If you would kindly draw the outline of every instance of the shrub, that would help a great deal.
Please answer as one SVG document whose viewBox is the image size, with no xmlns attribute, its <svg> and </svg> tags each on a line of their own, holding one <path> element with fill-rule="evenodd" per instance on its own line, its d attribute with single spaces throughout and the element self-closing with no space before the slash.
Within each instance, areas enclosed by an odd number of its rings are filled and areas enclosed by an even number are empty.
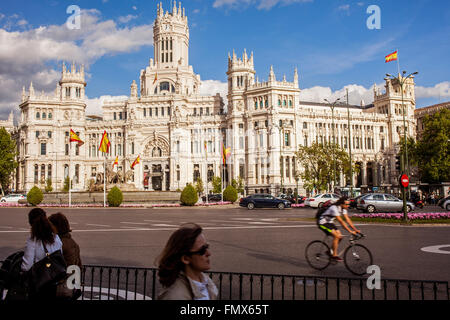
<svg viewBox="0 0 450 320">
<path fill-rule="evenodd" d="M 229 201 L 233 203 L 237 200 L 238 196 L 236 188 L 235 188 L 231 185 L 230 185 L 224 190 L 223 195 L 223 200 L 225 201 Z"/>
<path fill-rule="evenodd" d="M 36 206 L 42 202 L 43 198 L 43 193 L 41 189 L 40 189 L 36 186 L 35 186 L 28 192 L 27 197 L 27 202 L 33 206 Z"/>
<path fill-rule="evenodd" d="M 49 178 L 48 177 L 47 182 L 45 189 L 45 193 L 46 191 L 47 193 L 52 191 L 53 190 L 52 183 L 51 179 Z"/>
<path fill-rule="evenodd" d="M 119 207 L 123 200 L 123 195 L 121 191 L 118 187 L 114 186 L 108 193 L 107 200 L 110 207 Z"/>
<path fill-rule="evenodd" d="M 194 206 L 197 202 L 198 200 L 198 196 L 195 188 L 190 184 L 183 189 L 183 190 L 181 194 L 180 201 L 182 205 L 190 206 Z"/>
</svg>

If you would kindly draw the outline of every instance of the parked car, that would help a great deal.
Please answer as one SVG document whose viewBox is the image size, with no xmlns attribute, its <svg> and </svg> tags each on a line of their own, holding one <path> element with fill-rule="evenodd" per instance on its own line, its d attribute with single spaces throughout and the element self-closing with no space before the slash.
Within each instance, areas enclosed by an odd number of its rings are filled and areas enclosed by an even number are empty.
<svg viewBox="0 0 450 320">
<path fill-rule="evenodd" d="M 357 203 L 360 198 L 365 195 L 367 194 L 362 194 L 354 198 L 351 198 L 350 201 L 350 208 L 357 208 Z"/>
<path fill-rule="evenodd" d="M 291 196 L 287 196 L 285 199 L 290 201 L 292 205 L 297 203 L 297 199 L 298 197 L 298 204 L 300 204 L 304 202 L 304 201 L 307 197 L 299 195 L 296 197 L 295 195 L 289 195 Z"/>
<path fill-rule="evenodd" d="M 357 209 L 365 211 L 369 213 L 380 212 L 399 212 L 403 211 L 403 201 L 396 197 L 390 194 L 372 193 L 374 194 L 366 194 L 360 198 L 357 204 Z M 407 211 L 409 212 L 415 210 L 415 205 L 411 202 L 407 201 Z"/>
<path fill-rule="evenodd" d="M 313 208 L 317 208 L 322 206 L 323 204 L 329 200 L 333 203 L 337 201 L 340 197 L 339 195 L 332 193 L 327 193 L 323 194 L 319 194 L 313 197 L 308 198 L 304 201 L 305 205 L 305 206 L 309 206 Z"/>
<path fill-rule="evenodd" d="M 442 208 L 448 211 L 450 211 L 450 196 L 447 197 L 443 199 L 439 203 Z"/>
<path fill-rule="evenodd" d="M 208 194 L 208 202 L 217 202 L 222 200 L 222 195 L 220 194 Z M 206 202 L 206 196 L 202 196 L 202 201 L 205 202 Z"/>
<path fill-rule="evenodd" d="M 253 194 L 249 196 L 241 199 L 239 205 L 242 207 L 246 207 L 250 210 L 257 208 L 275 208 L 282 209 L 291 207 L 291 203 L 289 200 L 277 198 L 269 194 Z"/>
<path fill-rule="evenodd" d="M 22 194 L 8 194 L 0 199 L 0 202 L 19 202 L 19 200 L 26 200 L 26 196 L 25 196 Z"/>
</svg>

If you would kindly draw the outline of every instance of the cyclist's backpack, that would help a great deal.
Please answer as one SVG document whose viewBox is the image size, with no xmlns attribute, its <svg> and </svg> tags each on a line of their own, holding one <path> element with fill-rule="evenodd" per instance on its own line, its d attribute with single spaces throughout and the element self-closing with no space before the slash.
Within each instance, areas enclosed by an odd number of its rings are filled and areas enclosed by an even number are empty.
<svg viewBox="0 0 450 320">
<path fill-rule="evenodd" d="M 319 222 L 320 218 L 325 211 L 333 204 L 331 200 L 329 200 L 324 203 L 323 203 L 321 207 L 319 207 L 316 213 L 316 216 L 315 216 L 317 224 Z"/>
</svg>

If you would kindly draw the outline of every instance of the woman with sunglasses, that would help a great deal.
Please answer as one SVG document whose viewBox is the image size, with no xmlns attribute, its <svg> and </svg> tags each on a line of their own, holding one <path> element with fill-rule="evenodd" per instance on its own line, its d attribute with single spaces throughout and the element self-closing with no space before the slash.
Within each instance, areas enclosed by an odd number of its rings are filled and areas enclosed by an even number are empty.
<svg viewBox="0 0 450 320">
<path fill-rule="evenodd" d="M 199 225 L 190 223 L 183 225 L 171 235 L 164 249 L 159 257 L 158 270 L 159 280 L 163 287 L 163 291 L 158 298 L 160 300 L 213 300 L 217 299 L 218 290 L 213 282 L 204 272 L 210 269 L 210 255 L 209 246 L 202 232 L 202 228 Z"/>
</svg>

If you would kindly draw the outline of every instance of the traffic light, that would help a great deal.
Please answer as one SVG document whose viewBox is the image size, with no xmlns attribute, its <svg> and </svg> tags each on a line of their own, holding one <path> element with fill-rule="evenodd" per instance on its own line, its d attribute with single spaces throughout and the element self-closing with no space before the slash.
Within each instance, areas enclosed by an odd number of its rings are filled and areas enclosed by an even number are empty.
<svg viewBox="0 0 450 320">
<path fill-rule="evenodd" d="M 399 172 L 401 169 L 401 155 L 397 155 L 395 158 L 395 169 Z"/>
</svg>

